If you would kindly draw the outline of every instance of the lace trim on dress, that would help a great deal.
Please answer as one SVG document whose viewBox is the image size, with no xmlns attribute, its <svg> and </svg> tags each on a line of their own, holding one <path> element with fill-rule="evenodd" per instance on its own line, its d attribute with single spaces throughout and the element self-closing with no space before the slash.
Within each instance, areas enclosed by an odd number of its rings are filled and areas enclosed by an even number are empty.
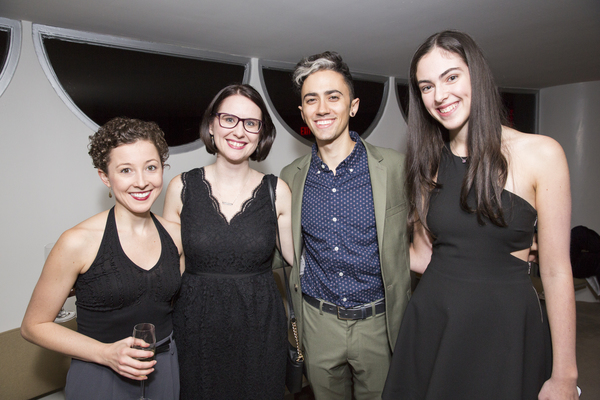
<svg viewBox="0 0 600 400">
<path fill-rule="evenodd" d="M 218 201 L 213 194 L 212 187 L 211 185 L 205 178 L 204 168 L 200 168 L 200 175 L 202 182 L 206 185 L 209 196 L 213 205 L 217 212 L 224 221 L 229 225 L 237 216 L 241 215 L 253 200 L 255 200 L 257 194 L 260 188 L 263 186 L 266 174 L 261 181 L 254 189 L 250 197 L 243 202 L 241 207 L 239 211 L 235 214 L 234 214 L 229 221 L 222 212 Z"/>
</svg>

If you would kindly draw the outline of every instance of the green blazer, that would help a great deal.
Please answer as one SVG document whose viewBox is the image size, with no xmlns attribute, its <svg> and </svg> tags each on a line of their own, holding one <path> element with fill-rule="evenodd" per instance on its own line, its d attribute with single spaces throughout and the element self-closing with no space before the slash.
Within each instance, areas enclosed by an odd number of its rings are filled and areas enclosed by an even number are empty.
<svg viewBox="0 0 600 400">
<path fill-rule="evenodd" d="M 366 148 L 373 196 L 381 269 L 386 301 L 386 317 L 388 341 L 392 352 L 396 341 L 404 311 L 411 296 L 409 254 L 408 256 L 409 240 L 407 232 L 407 207 L 404 186 L 404 155 L 390 149 L 373 146 L 363 141 Z M 301 209 L 305 182 L 310 167 L 311 153 L 297 159 L 283 169 L 280 176 L 290 187 L 292 194 L 292 226 L 294 250 L 294 261 L 289 280 L 291 294 L 301 342 L 303 329 L 302 290 L 300 282 L 299 268 L 303 247 L 301 224 Z"/>
</svg>

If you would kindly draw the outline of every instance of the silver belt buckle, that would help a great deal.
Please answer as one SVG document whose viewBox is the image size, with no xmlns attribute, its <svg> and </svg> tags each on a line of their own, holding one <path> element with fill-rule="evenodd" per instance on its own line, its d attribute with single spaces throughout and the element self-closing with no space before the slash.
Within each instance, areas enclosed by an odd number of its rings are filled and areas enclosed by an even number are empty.
<svg viewBox="0 0 600 400">
<path fill-rule="evenodd" d="M 343 320 L 352 320 L 352 318 L 345 318 L 340 315 L 340 310 L 346 310 L 345 308 L 340 306 L 336 306 L 337 311 L 337 315 L 338 319 Z"/>
</svg>

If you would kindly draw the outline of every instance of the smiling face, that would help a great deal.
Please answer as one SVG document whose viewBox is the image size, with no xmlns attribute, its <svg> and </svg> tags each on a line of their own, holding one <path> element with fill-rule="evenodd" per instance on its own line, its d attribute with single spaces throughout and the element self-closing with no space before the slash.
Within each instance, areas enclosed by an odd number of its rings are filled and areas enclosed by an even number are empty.
<svg viewBox="0 0 600 400">
<path fill-rule="evenodd" d="M 416 76 L 423 103 L 429 114 L 447 129 L 454 136 L 460 133 L 466 133 L 471 109 L 471 81 L 468 67 L 460 56 L 434 46 L 431 52 L 422 57 L 417 66 Z"/>
<path fill-rule="evenodd" d="M 315 137 L 319 146 L 327 143 L 331 143 L 343 135 L 349 135 L 349 119 L 351 114 L 355 115 L 358 109 L 359 103 L 359 98 L 352 99 L 347 85 L 342 74 L 329 70 L 321 70 L 311 74 L 304 80 L 301 92 L 302 104 L 299 108 L 303 119 Z"/>
<path fill-rule="evenodd" d="M 103 182 L 113 191 L 117 204 L 124 207 L 134 214 L 142 214 L 149 211 L 152 205 L 161 192 L 163 184 L 163 170 L 159 154 L 154 144 L 146 140 L 139 140 L 133 143 L 120 145 L 110 151 L 110 160 L 105 171 L 98 171 Z"/>
<path fill-rule="evenodd" d="M 256 150 L 260 138 L 260 134 L 250 133 L 245 130 L 242 121 L 239 121 L 237 125 L 233 128 L 224 128 L 220 126 L 218 118 L 215 116 L 210 124 L 209 131 L 213 137 L 215 146 L 218 150 L 218 157 L 225 157 L 229 162 L 236 163 L 247 161 L 252 154 Z M 262 120 L 262 114 L 260 108 L 251 100 L 241 95 L 233 95 L 223 100 L 217 112 L 234 115 L 243 119 L 250 118 Z"/>
</svg>

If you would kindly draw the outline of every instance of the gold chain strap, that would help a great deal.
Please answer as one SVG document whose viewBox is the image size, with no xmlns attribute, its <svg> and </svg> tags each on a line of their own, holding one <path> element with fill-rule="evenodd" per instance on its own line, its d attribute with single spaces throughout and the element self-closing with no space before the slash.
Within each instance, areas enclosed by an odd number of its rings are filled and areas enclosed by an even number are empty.
<svg viewBox="0 0 600 400">
<path fill-rule="evenodd" d="M 299 345 L 298 335 L 297 331 L 296 320 L 292 318 L 291 323 L 292 329 L 294 336 L 296 344 L 296 346 L 298 354 L 297 362 L 303 361 L 304 359 L 302 352 Z"/>
<path fill-rule="evenodd" d="M 279 228 L 275 200 L 275 190 L 270 180 L 268 180 L 269 191 L 271 199 L 271 203 L 273 211 L 275 216 L 277 231 L 276 237 L 277 243 L 281 252 L 281 246 L 279 232 Z M 304 361 L 304 357 L 300 348 L 299 344 L 298 333 L 296 323 L 296 319 L 294 315 L 294 318 L 289 318 L 292 329 L 294 335 L 298 356 L 295 362 L 300 362 Z M 289 287 L 289 283 L 285 269 L 287 264 L 282 254 L 282 258 L 284 262 L 283 271 L 285 282 L 287 297 L 288 304 L 290 317 L 294 314 L 293 309 L 293 305 L 290 291 Z"/>
</svg>

